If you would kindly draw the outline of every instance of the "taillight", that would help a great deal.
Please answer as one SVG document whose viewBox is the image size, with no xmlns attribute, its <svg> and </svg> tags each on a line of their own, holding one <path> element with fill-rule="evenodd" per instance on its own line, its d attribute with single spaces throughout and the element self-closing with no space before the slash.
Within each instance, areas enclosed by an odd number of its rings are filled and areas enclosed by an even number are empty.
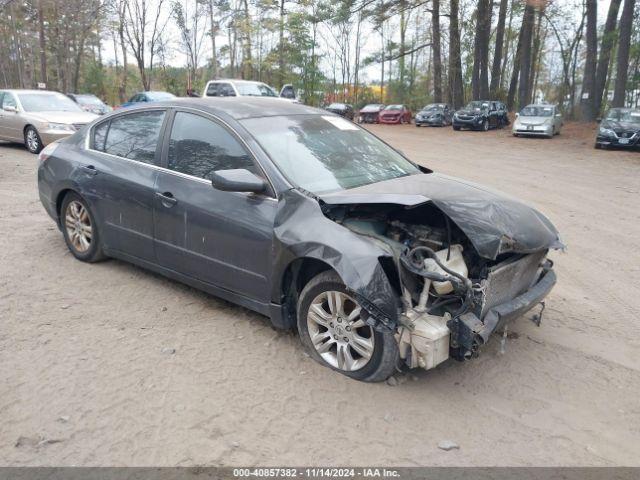
<svg viewBox="0 0 640 480">
<path fill-rule="evenodd" d="M 57 141 L 48 145 L 40 152 L 39 157 L 39 161 L 40 163 L 44 163 L 50 156 L 52 156 L 58 146 L 58 145 Z"/>
</svg>

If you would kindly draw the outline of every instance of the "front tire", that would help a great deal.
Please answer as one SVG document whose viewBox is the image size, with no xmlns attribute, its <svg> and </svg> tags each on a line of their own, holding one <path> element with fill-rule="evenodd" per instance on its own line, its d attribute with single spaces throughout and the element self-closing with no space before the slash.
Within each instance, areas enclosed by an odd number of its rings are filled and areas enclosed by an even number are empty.
<svg viewBox="0 0 640 480">
<path fill-rule="evenodd" d="M 84 262 L 93 263 L 104 259 L 105 257 L 102 248 L 96 221 L 94 216 L 85 200 L 79 195 L 73 192 L 69 192 L 65 197 L 62 203 L 60 217 L 63 234 L 67 246 L 76 259 Z"/>
<path fill-rule="evenodd" d="M 25 145 L 27 149 L 30 153 L 37 154 L 42 150 L 44 146 L 40 137 L 37 131 L 33 126 L 30 126 L 25 129 L 24 135 L 24 139 Z"/>
<path fill-rule="evenodd" d="M 490 127 L 489 122 L 488 120 L 484 120 L 483 124 L 482 125 L 482 130 L 486 132 L 487 131 L 488 131 Z"/>
<path fill-rule="evenodd" d="M 304 288 L 300 295 L 297 307 L 297 323 L 299 335 L 304 348 L 314 360 L 332 369 L 357 380 L 371 382 L 383 381 L 393 374 L 399 361 L 399 355 L 397 343 L 391 332 L 378 332 L 365 323 L 361 315 L 363 311 L 355 299 L 353 293 L 348 290 L 338 275 L 333 271 L 326 271 L 313 278 Z"/>
</svg>

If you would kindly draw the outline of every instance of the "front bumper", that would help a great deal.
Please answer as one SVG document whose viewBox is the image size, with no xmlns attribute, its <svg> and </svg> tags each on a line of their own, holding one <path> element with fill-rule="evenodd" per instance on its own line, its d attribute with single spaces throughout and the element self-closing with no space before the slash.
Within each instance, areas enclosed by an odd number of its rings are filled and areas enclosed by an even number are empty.
<svg viewBox="0 0 640 480">
<path fill-rule="evenodd" d="M 471 129 L 481 129 L 484 120 L 478 117 L 471 119 L 467 120 L 467 119 L 454 118 L 452 122 L 452 126 L 455 127 Z"/>
<path fill-rule="evenodd" d="M 378 114 L 376 113 L 365 113 L 360 115 L 360 122 L 363 123 L 368 123 L 372 124 L 374 123 L 378 123 Z"/>
<path fill-rule="evenodd" d="M 68 137 L 74 134 L 76 131 L 66 131 L 46 129 L 42 131 L 38 131 L 39 135 L 44 146 L 54 142 Z"/>
<path fill-rule="evenodd" d="M 386 124 L 398 124 L 402 121 L 400 116 L 396 117 L 384 117 L 380 116 L 379 119 L 379 123 Z"/>
<path fill-rule="evenodd" d="M 429 119 L 416 118 L 415 120 L 415 124 L 420 126 L 424 125 L 431 126 L 444 126 L 445 124 L 444 119 L 431 120 Z"/>
<path fill-rule="evenodd" d="M 543 301 L 555 285 L 557 280 L 556 274 L 552 269 L 552 263 L 548 260 L 544 265 L 542 273 L 535 284 L 525 292 L 509 301 L 492 307 L 484 316 L 482 320 L 476 315 L 470 312 L 448 322 L 448 326 L 451 332 L 451 356 L 459 360 L 464 360 L 476 352 L 478 347 L 487 342 L 490 336 L 494 331 L 504 328 L 507 324 L 520 317 Z"/>
<path fill-rule="evenodd" d="M 530 125 L 514 124 L 512 131 L 514 135 L 533 136 L 551 136 L 553 133 L 553 127 L 550 125 L 536 125 L 532 126 Z"/>
<path fill-rule="evenodd" d="M 597 135 L 596 139 L 596 143 L 601 146 L 627 148 L 633 148 L 640 147 L 640 134 L 636 134 L 629 138 L 614 137 L 599 135 Z"/>
</svg>

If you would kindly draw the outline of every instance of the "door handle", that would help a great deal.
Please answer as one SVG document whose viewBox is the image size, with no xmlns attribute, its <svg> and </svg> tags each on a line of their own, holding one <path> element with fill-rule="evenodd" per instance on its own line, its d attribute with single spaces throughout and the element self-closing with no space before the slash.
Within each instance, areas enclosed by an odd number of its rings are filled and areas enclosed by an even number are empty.
<svg viewBox="0 0 640 480">
<path fill-rule="evenodd" d="M 171 192 L 166 192 L 162 193 L 160 192 L 156 192 L 156 196 L 160 198 L 162 205 L 166 207 L 166 208 L 170 208 L 174 206 L 178 202 L 177 199 L 173 196 Z"/>
<path fill-rule="evenodd" d="M 93 165 L 90 165 L 86 166 L 82 166 L 81 168 L 83 172 L 94 177 L 98 172 L 94 166 Z"/>
</svg>

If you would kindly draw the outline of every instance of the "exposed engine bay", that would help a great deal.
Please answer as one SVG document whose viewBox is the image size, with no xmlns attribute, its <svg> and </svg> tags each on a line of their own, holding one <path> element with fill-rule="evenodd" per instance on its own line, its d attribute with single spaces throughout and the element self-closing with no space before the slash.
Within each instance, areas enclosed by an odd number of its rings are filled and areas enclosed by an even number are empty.
<svg viewBox="0 0 640 480">
<path fill-rule="evenodd" d="M 395 269 L 388 266 L 385 270 L 400 298 L 401 312 L 395 334 L 401 357 L 408 367 L 430 369 L 451 357 L 461 361 L 478 355 L 478 348 L 514 313 L 509 309 L 508 316 L 503 306 L 512 301 L 517 317 L 538 303 L 534 297 L 525 305 L 520 296 L 529 290 L 551 267 L 551 262 L 546 259 L 547 249 L 526 253 L 503 252 L 494 259 L 483 258 L 462 230 L 434 205 L 428 202 L 415 208 L 400 208 L 396 205 L 341 205 L 327 206 L 323 209 L 326 216 L 354 232 L 384 246 L 393 260 Z M 493 311 L 494 307 L 501 308 L 505 316 Z"/>
</svg>

